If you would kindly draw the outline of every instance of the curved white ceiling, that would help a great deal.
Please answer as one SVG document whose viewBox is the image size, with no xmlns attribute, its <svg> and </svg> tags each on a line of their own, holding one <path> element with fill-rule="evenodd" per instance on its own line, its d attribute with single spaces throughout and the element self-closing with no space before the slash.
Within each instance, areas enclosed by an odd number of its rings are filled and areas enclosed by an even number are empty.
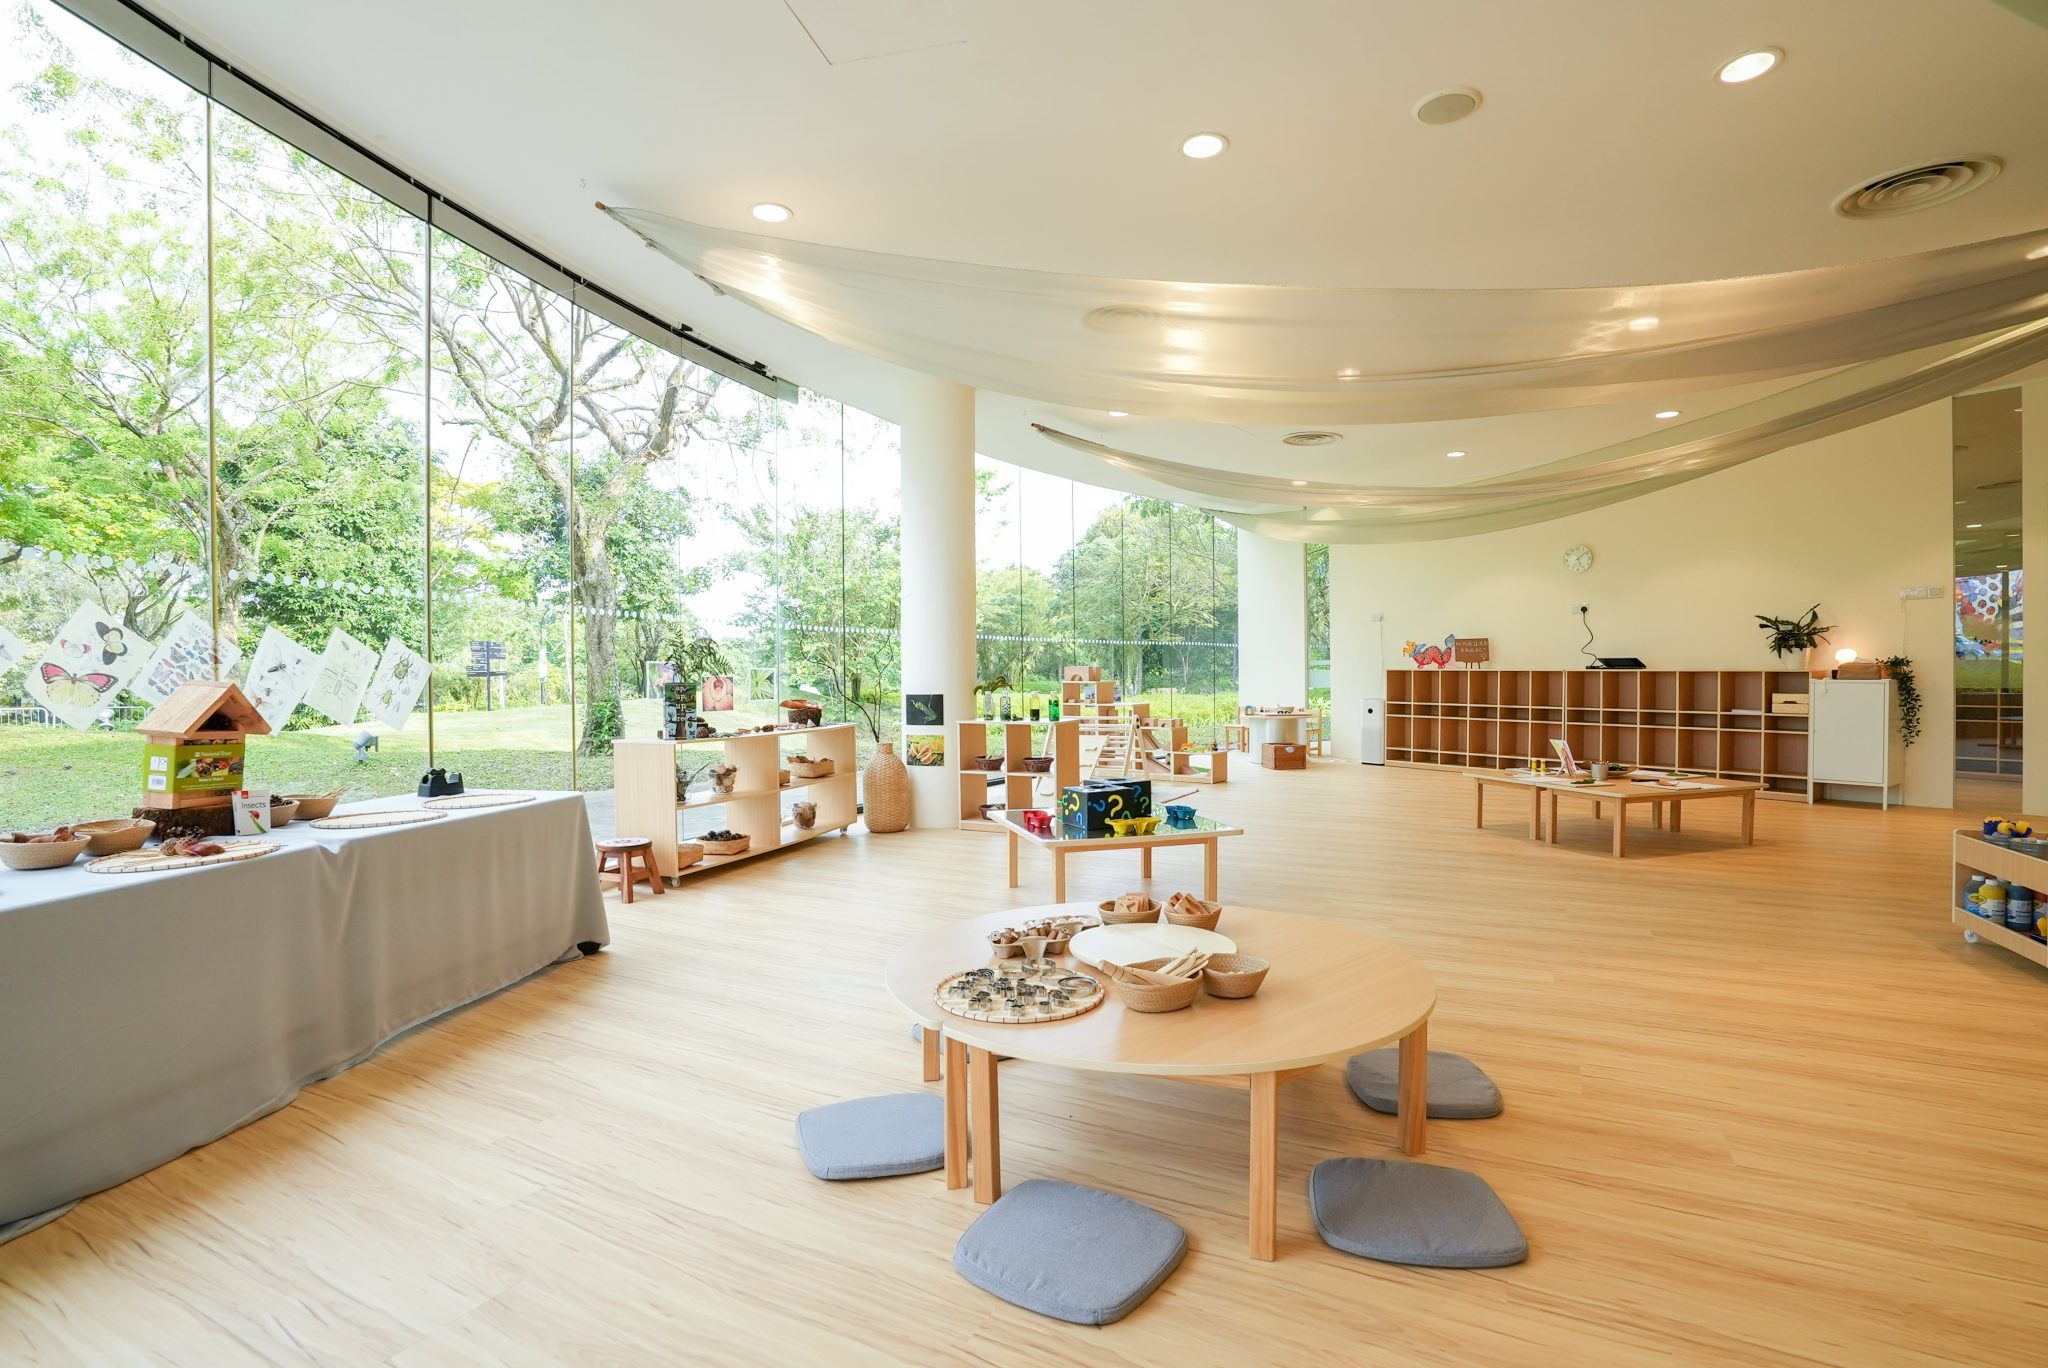
<svg viewBox="0 0 2048 1368">
<path fill-rule="evenodd" d="M 810 386 L 888 416 L 901 371 L 716 297 L 589 209 L 597 198 L 725 227 L 751 227 L 748 205 L 774 199 L 796 210 L 786 235 L 864 250 L 1100 276 L 1368 287 L 1505 288 L 1641 285 L 1779 272 L 1891 257 L 2047 227 L 2048 34 L 1991 0 L 1721 0 L 1696 6 L 1627 0 L 1456 0 L 1274 0 L 1251 11 L 1237 0 L 797 1 L 622 0 L 571 9 L 537 0 L 352 0 L 143 0 L 193 37 L 482 215 L 663 316 L 678 319 Z M 1848 186 L 1913 162 L 1990 154 L 2006 161 L 2000 177 L 1957 202 L 1888 220 L 1851 222 L 1828 206 Z M 983 449 L 1004 458 L 1048 465 L 1018 413 L 1035 403 L 995 393 L 984 397 Z M 1415 98 L 1450 84 L 1480 87 L 1486 104 L 1467 121 L 1430 129 L 1408 116 Z M 1273 464 L 1270 432 L 1204 431 L 1203 458 L 1255 470 Z M 1787 51 L 1780 69 L 1744 87 L 1713 81 L 1721 60 L 1765 43 Z M 1178 155 L 1182 137 L 1209 128 L 1231 136 L 1227 154 L 1199 164 Z M 1497 429 L 1497 448 L 1545 448 L 1561 428 L 1536 438 Z M 1633 406 L 1579 415 L 1604 430 L 1637 420 Z M 1378 448 L 1356 439 L 1337 460 Z M 1687 417 L 1716 399 L 1692 394 Z"/>
</svg>

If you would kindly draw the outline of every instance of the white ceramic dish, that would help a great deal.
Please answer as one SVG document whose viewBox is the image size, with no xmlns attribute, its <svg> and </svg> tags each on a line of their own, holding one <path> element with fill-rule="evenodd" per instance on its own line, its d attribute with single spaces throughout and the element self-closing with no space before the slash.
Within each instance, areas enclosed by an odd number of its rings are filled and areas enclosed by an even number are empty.
<svg viewBox="0 0 2048 1368">
<path fill-rule="evenodd" d="M 1072 938 L 1071 949 L 1074 958 L 1099 969 L 1105 958 L 1119 965 L 1160 957 L 1173 958 L 1189 950 L 1200 950 L 1215 954 L 1231 954 L 1237 951 L 1237 943 L 1217 932 L 1162 923 L 1136 923 L 1093 927 L 1078 933 Z"/>
</svg>

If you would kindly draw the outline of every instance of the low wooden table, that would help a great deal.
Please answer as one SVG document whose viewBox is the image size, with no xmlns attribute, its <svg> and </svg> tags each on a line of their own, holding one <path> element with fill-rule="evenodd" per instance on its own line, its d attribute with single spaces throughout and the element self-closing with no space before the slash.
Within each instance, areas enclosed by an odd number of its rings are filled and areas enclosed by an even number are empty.
<svg viewBox="0 0 2048 1368">
<path fill-rule="evenodd" d="M 1426 1149 L 1427 1023 L 1437 999 L 1433 976 L 1414 956 L 1377 936 L 1321 918 L 1226 905 L 1218 930 L 1273 966 L 1259 993 L 1250 999 L 1222 1000 L 1203 994 L 1186 1010 L 1161 1014 L 1130 1013 L 1106 982 L 1107 1001 L 1081 1016 L 1054 1022 L 1002 1026 L 945 1013 L 934 1001 L 934 989 L 948 975 L 989 962 L 988 932 L 1002 927 L 1093 910 L 1092 905 L 1066 904 L 1009 909 L 961 921 L 918 936 L 898 950 L 884 971 L 888 992 L 931 1039 L 943 1032 L 947 1187 L 972 1187 L 977 1202 L 991 1203 L 1001 1195 L 998 1056 L 1085 1071 L 1156 1076 L 1241 1089 L 1249 1094 L 1249 1240 L 1253 1259 L 1275 1258 L 1278 1202 L 1278 1086 L 1326 1064 L 1397 1041 L 1400 1046 L 1397 1127 L 1400 1149 L 1418 1155 Z"/>
<path fill-rule="evenodd" d="M 1111 834 L 1088 836 L 1070 834 L 1056 820 L 1048 836 L 1028 831 L 1012 813 L 999 816 L 998 823 L 1008 835 L 1009 857 L 1009 888 L 1019 887 L 1019 843 L 1026 843 L 1049 852 L 1053 865 L 1055 902 L 1065 902 L 1066 857 L 1071 853 L 1108 850 L 1139 850 L 1142 855 L 1142 876 L 1149 879 L 1152 874 L 1152 850 L 1162 847 L 1193 845 L 1204 846 L 1204 898 L 1213 901 L 1218 898 L 1219 865 L 1218 839 L 1243 834 L 1243 829 L 1198 816 L 1188 825 L 1175 825 L 1163 822 L 1150 836 L 1118 836 Z"/>
<path fill-rule="evenodd" d="M 1689 801 L 1718 798 L 1741 801 L 1740 831 L 1743 844 L 1753 844 L 1755 799 L 1762 786 L 1760 782 L 1701 777 L 1679 780 L 1686 787 L 1668 787 L 1646 780 L 1613 779 L 1590 785 L 1574 785 L 1563 779 L 1532 779 L 1501 770 L 1466 770 L 1475 787 L 1475 826 L 1483 826 L 1485 797 L 1488 787 L 1505 787 L 1528 790 L 1531 799 L 1530 840 L 1543 838 L 1542 808 L 1547 798 L 1549 843 L 1557 844 L 1558 802 L 1560 797 L 1591 803 L 1594 819 L 1612 821 L 1612 855 L 1617 858 L 1626 857 L 1628 808 L 1649 804 L 1655 825 L 1663 827 L 1668 804 L 1670 830 L 1680 831 L 1683 805 Z M 1612 817 L 1604 817 L 1602 805 L 1612 804 Z"/>
</svg>

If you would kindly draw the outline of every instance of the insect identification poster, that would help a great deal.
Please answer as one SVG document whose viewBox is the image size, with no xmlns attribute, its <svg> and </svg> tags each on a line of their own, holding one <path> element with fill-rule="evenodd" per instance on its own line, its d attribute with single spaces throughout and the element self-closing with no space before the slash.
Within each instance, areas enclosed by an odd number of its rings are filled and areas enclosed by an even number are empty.
<svg viewBox="0 0 2048 1368">
<path fill-rule="evenodd" d="M 244 690 L 273 732 L 281 731 L 302 698 L 313 676 L 317 659 L 311 651 L 275 627 L 267 627 L 250 662 Z"/>
<path fill-rule="evenodd" d="M 373 715 L 394 730 L 404 730 L 426 682 L 427 664 L 425 658 L 392 636 L 387 642 L 370 684 L 365 704 Z"/>
<path fill-rule="evenodd" d="M 187 611 L 171 625 L 146 666 L 128 686 L 132 692 L 154 704 L 161 704 L 180 685 L 188 681 L 213 679 L 212 631 L 208 622 Z M 221 641 L 220 670 L 222 677 L 228 676 L 240 659 L 240 650 L 230 637 Z"/>
<path fill-rule="evenodd" d="M 87 730 L 152 654 L 155 645 L 121 625 L 120 619 L 89 599 L 76 608 L 30 672 L 30 686 L 53 715 L 76 729 Z"/>
<path fill-rule="evenodd" d="M 341 629 L 335 628 L 331 633 L 312 680 L 301 702 L 340 724 L 352 723 L 376 669 L 379 658 L 375 650 Z"/>
</svg>

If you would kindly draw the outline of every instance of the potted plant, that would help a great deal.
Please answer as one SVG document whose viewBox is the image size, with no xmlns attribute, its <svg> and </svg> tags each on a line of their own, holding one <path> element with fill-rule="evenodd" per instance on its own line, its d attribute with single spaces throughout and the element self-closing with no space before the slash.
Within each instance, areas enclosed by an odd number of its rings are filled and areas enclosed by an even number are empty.
<svg viewBox="0 0 2048 1368">
<path fill-rule="evenodd" d="M 1811 669 L 1813 651 L 1834 627 L 1819 623 L 1818 604 L 1814 604 L 1802 617 L 1794 619 L 1779 618 L 1761 614 L 1755 615 L 1761 629 L 1768 634 L 1767 645 L 1773 654 L 1781 657 L 1801 652 L 1803 668 Z"/>
<path fill-rule="evenodd" d="M 697 715 L 697 701 L 700 691 L 711 676 L 733 674 L 733 666 L 714 640 L 704 635 L 692 636 L 678 629 L 663 642 L 662 657 L 675 673 L 676 681 L 665 688 L 665 720 L 673 737 L 679 739 L 698 739 L 712 734 L 712 729 Z"/>
</svg>

